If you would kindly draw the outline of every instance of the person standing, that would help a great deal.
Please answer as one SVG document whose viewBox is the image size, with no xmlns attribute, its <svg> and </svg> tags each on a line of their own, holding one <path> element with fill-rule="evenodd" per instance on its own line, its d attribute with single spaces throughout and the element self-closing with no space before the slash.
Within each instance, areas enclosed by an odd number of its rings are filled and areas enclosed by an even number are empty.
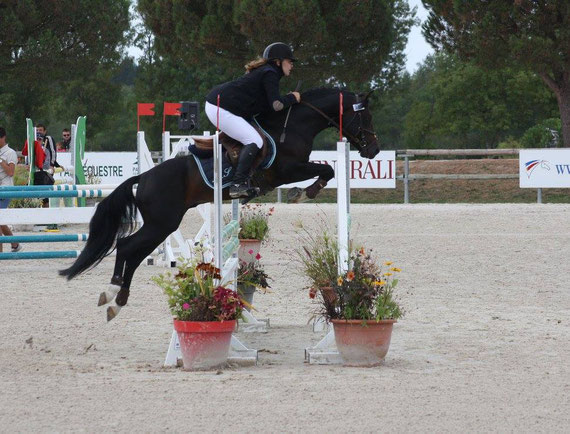
<svg viewBox="0 0 570 434">
<path fill-rule="evenodd" d="M 57 151 L 61 151 L 66 152 L 70 151 L 71 139 L 71 133 L 69 129 L 65 127 L 62 131 L 62 140 L 56 144 L 56 147 Z"/>
<path fill-rule="evenodd" d="M 34 175 L 34 185 L 53 185 L 55 182 L 53 176 L 55 166 L 56 167 L 61 167 L 57 161 L 57 151 L 53 137 L 47 134 L 47 130 L 44 124 L 38 123 L 36 126 L 36 138 L 41 144 L 45 156 L 42 167 L 41 169 L 36 171 Z M 44 208 L 49 207 L 49 200 L 45 197 L 42 202 Z"/>
<path fill-rule="evenodd" d="M 17 161 L 17 155 L 15 151 L 9 147 L 6 141 L 6 131 L 4 127 L 0 127 L 0 186 L 13 186 L 13 178 Z M 8 225 L 0 225 L 0 231 L 2 235 L 8 236 L 12 236 L 13 234 Z M 0 199 L 0 209 L 7 209 L 10 202 L 10 199 Z M 12 243 L 12 252 L 17 252 L 23 249 L 19 243 Z M 1 238 L 0 240 L 0 252 L 2 249 Z"/>
</svg>

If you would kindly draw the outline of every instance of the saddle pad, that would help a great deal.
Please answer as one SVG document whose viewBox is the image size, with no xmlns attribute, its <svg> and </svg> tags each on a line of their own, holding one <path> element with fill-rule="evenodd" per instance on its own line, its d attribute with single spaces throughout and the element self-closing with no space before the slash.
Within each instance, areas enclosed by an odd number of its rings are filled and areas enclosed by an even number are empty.
<svg viewBox="0 0 570 434">
<path fill-rule="evenodd" d="M 214 188 L 213 182 L 214 170 L 214 160 L 213 156 L 208 158 L 198 158 L 196 155 L 192 154 L 200 171 L 200 173 L 204 181 L 210 188 Z M 222 160 L 222 188 L 230 187 L 234 173 L 234 169 L 231 164 L 227 157 L 227 153 L 223 151 Z"/>
<path fill-rule="evenodd" d="M 213 189 L 213 169 L 214 161 L 213 156 L 205 157 L 200 157 L 195 154 L 200 152 L 191 145 L 190 148 L 190 152 L 194 158 L 200 171 L 200 173 L 204 181 L 209 187 Z M 260 125 L 258 121 L 254 118 L 255 123 L 267 138 L 268 150 L 267 156 L 259 166 L 257 170 L 262 169 L 266 169 L 270 167 L 275 159 L 276 153 L 276 145 L 273 139 Z M 229 187 L 235 171 L 230 162 L 225 151 L 222 153 L 222 188 Z"/>
</svg>

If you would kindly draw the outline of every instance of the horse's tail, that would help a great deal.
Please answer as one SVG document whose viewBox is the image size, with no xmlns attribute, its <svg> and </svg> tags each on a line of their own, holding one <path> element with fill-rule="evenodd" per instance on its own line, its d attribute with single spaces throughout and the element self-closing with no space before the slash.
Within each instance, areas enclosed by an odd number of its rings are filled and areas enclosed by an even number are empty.
<svg viewBox="0 0 570 434">
<path fill-rule="evenodd" d="M 99 203 L 89 225 L 89 236 L 85 247 L 71 267 L 59 271 L 60 276 L 66 276 L 68 280 L 99 264 L 113 249 L 117 239 L 129 234 L 134 230 L 134 221 L 137 209 L 135 199 L 132 190 L 133 185 L 139 182 L 140 175 L 130 178 L 118 186 L 109 196 Z"/>
</svg>

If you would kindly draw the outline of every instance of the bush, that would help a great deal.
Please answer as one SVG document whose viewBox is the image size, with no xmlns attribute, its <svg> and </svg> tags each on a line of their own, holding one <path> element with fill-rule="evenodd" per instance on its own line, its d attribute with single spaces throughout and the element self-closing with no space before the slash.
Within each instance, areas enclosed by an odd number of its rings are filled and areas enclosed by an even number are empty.
<svg viewBox="0 0 570 434">
<path fill-rule="evenodd" d="M 525 132 L 520 141 L 523 148 L 535 148 L 558 147 L 562 143 L 563 143 L 561 131 L 561 120 L 557 118 L 550 118 L 530 128 Z"/>
</svg>

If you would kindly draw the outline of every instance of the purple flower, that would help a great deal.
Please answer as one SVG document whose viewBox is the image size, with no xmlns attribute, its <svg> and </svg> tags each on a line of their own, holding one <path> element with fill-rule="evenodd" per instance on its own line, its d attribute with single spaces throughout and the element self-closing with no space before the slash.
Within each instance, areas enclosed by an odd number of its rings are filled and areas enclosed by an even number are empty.
<svg viewBox="0 0 570 434">
<path fill-rule="evenodd" d="M 252 250 L 254 249 L 251 249 L 247 252 L 251 255 L 252 255 L 254 251 Z"/>
<path fill-rule="evenodd" d="M 188 303 L 184 303 L 182 307 L 184 311 L 185 310 L 187 310 L 191 307 L 190 306 Z"/>
</svg>

